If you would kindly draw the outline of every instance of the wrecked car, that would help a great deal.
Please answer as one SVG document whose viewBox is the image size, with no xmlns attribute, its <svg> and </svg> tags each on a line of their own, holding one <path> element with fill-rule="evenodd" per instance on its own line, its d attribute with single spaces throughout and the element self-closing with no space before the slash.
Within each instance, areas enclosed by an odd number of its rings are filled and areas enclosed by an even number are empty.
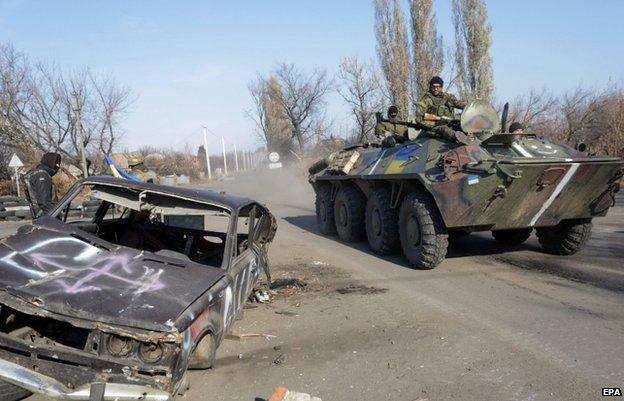
<svg viewBox="0 0 624 401">
<path fill-rule="evenodd" d="M 0 241 L 0 400 L 23 396 L 31 392 L 44 394 L 48 398 L 82 400 L 169 400 L 184 388 L 186 369 L 211 367 L 217 347 L 234 322 L 263 271 L 268 275 L 267 246 L 274 237 L 276 220 L 264 206 L 250 199 L 209 191 L 131 182 L 110 177 L 94 177 L 78 182 L 50 213 L 18 229 L 17 233 Z M 87 198 L 102 201 L 93 218 L 68 219 L 71 204 Z"/>
</svg>

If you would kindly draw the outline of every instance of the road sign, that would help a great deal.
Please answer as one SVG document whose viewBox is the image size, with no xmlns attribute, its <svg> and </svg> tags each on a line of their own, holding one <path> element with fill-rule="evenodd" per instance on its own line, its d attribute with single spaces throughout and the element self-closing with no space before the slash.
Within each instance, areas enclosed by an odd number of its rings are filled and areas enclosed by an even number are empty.
<svg viewBox="0 0 624 401">
<path fill-rule="evenodd" d="M 9 162 L 8 167 L 12 167 L 16 168 L 23 167 L 24 165 L 17 155 L 17 154 L 14 153 L 11 158 Z"/>
<path fill-rule="evenodd" d="M 19 168 L 24 166 L 22 162 L 17 155 L 17 154 L 14 153 L 11 158 L 7 167 L 14 168 L 15 176 L 15 180 L 17 192 L 18 197 L 21 197 L 20 185 L 19 174 Z"/>
<path fill-rule="evenodd" d="M 278 153 L 276 152 L 271 152 L 268 157 L 271 163 L 276 163 L 278 162 L 280 157 Z"/>
</svg>

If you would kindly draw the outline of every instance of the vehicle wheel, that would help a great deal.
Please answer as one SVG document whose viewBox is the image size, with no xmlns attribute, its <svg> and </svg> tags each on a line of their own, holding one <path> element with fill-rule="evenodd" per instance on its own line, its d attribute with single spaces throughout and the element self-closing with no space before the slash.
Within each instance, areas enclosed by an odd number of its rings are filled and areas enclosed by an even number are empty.
<svg viewBox="0 0 624 401">
<path fill-rule="evenodd" d="M 189 369 L 207 369 L 212 367 L 216 356 L 216 347 L 214 339 L 212 335 L 209 333 L 203 337 L 197 345 L 191 357 L 189 364 Z"/>
<path fill-rule="evenodd" d="M 336 228 L 339 238 L 346 242 L 356 242 L 364 238 L 365 232 L 365 212 L 366 198 L 358 188 L 349 186 L 340 188 L 336 196 L 334 204 L 334 218 Z"/>
<path fill-rule="evenodd" d="M 554 227 L 537 228 L 536 233 L 539 241 L 545 251 L 552 254 L 561 255 L 571 255 L 579 251 L 589 238 L 591 234 L 592 224 L 591 219 L 578 219 L 565 221 Z"/>
<path fill-rule="evenodd" d="M 426 194 L 415 192 L 406 196 L 402 203 L 399 213 L 399 229 L 401 245 L 404 254 L 412 266 L 419 269 L 432 269 L 442 262 L 446 255 L 448 244 L 448 236 L 441 217 L 432 199 Z"/>
<path fill-rule="evenodd" d="M 319 185 L 316 190 L 316 202 L 315 200 L 317 224 L 320 232 L 325 235 L 332 235 L 336 234 L 336 229 L 334 221 L 334 202 L 332 199 L 332 185 Z"/>
<path fill-rule="evenodd" d="M 25 389 L 8 382 L 0 380 L 0 400 L 5 401 L 15 401 L 20 400 L 31 395 L 32 393 Z"/>
<path fill-rule="evenodd" d="M 512 246 L 515 245 L 519 245 L 523 243 L 530 237 L 533 228 L 527 228 L 525 229 L 496 230 L 492 230 L 492 235 L 499 244 Z"/>
<path fill-rule="evenodd" d="M 381 255 L 388 255 L 396 253 L 400 250 L 400 243 L 398 225 L 398 208 L 391 208 L 391 196 L 390 191 L 383 189 L 379 189 L 374 191 L 370 194 L 366 204 L 365 221 L 366 233 L 369 245 L 374 252 Z"/>
</svg>

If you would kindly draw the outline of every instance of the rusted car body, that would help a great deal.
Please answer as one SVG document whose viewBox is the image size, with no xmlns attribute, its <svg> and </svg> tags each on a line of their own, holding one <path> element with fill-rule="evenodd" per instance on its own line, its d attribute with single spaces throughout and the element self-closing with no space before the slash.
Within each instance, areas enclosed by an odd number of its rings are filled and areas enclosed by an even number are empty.
<svg viewBox="0 0 624 401">
<path fill-rule="evenodd" d="M 490 231 L 499 242 L 506 245 L 518 244 L 526 240 L 534 228 L 542 245 L 548 252 L 562 255 L 576 252 L 589 237 L 592 218 L 605 215 L 614 202 L 624 171 L 624 161 L 614 157 L 587 154 L 564 144 L 554 142 L 537 134 L 512 134 L 502 132 L 496 111 L 488 103 L 477 101 L 466 108 L 457 122 L 457 130 L 473 136 L 473 141 L 459 142 L 447 140 L 423 129 L 404 142 L 361 144 L 347 148 L 315 164 L 310 170 L 309 180 L 315 189 L 317 217 L 320 231 L 325 234 L 337 234 L 344 241 L 357 241 L 367 237 L 372 249 L 381 255 L 402 251 L 414 267 L 427 269 L 435 267 L 446 256 L 447 236 L 478 231 Z M 410 130 L 415 129 L 406 122 Z"/>
<path fill-rule="evenodd" d="M 178 391 L 187 368 L 206 368 L 211 366 L 215 351 L 227 331 L 231 327 L 263 270 L 268 273 L 266 249 L 276 230 L 275 219 L 264 206 L 249 199 L 206 191 L 130 182 L 109 177 L 97 177 L 84 180 L 73 187 L 52 212 L 19 229 L 17 233 L 0 242 L 0 380 L 51 398 L 97 400 L 169 400 Z M 67 221 L 67 212 L 73 199 L 86 193 L 102 202 L 93 220 Z M 213 220 L 218 221 L 220 229 L 213 229 Z"/>
</svg>

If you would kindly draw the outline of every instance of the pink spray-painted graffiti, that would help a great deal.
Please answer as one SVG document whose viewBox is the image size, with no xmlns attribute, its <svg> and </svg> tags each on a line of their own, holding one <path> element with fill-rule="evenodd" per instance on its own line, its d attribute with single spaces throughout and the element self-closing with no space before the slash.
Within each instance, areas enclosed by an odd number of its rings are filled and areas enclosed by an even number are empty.
<svg viewBox="0 0 624 401">
<path fill-rule="evenodd" d="M 0 261 L 18 270 L 29 278 L 28 286 L 54 280 L 66 293 L 73 294 L 89 291 L 97 291 L 102 288 L 96 283 L 104 278 L 120 283 L 120 287 L 128 288 L 134 295 L 165 288 L 160 278 L 164 270 L 147 266 L 142 262 L 143 254 L 120 248 L 110 251 L 105 251 L 88 243 L 72 237 L 58 237 L 45 239 L 25 249 L 13 250 L 1 258 Z M 63 249 L 71 249 L 71 252 L 62 252 Z"/>
</svg>

